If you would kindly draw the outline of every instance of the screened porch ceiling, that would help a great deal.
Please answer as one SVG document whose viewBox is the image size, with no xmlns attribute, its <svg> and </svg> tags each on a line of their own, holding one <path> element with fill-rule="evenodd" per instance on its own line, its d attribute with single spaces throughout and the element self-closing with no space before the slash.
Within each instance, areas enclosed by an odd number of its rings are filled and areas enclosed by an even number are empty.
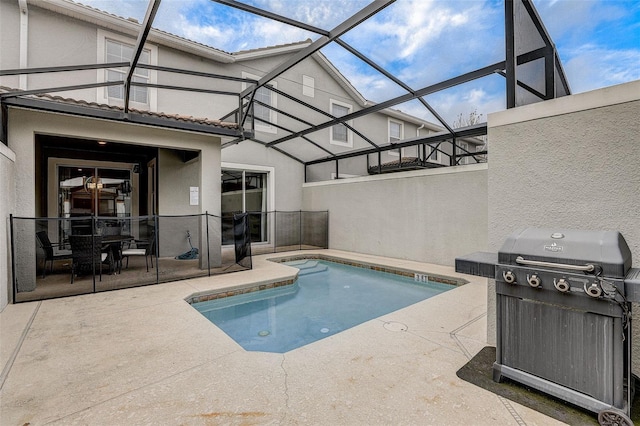
<svg viewBox="0 0 640 426">
<path fill-rule="evenodd" d="M 0 70 L 0 76 L 48 73 L 53 85 L 40 89 L 0 91 L 2 106 L 2 141 L 7 144 L 6 114 L 8 106 L 15 106 L 220 135 L 224 138 L 223 148 L 249 140 L 275 150 L 307 166 L 316 164 L 383 152 L 392 149 L 428 144 L 433 147 L 444 141 L 486 135 L 486 122 L 456 123 L 442 112 L 434 95 L 450 93 L 449 102 L 463 91 L 467 92 L 487 84 L 500 86 L 504 97 L 502 108 L 508 108 L 570 94 L 570 89 L 554 45 L 531 0 L 504 0 L 502 43 L 495 54 L 479 59 L 485 63 L 463 63 L 446 67 L 447 52 L 434 56 L 432 69 L 404 70 L 400 76 L 380 65 L 380 58 L 408 46 L 396 45 L 386 52 L 359 41 L 359 28 L 371 24 L 373 19 L 393 15 L 396 4 L 402 4 L 404 0 L 373 0 L 330 28 L 320 28 L 305 22 L 245 3 L 231 0 L 210 0 L 219 6 L 266 19 L 307 33 L 310 39 L 293 54 L 270 70 L 258 80 L 241 79 L 236 76 L 207 74 L 188 69 L 170 68 L 139 63 L 142 52 L 158 14 L 163 13 L 160 0 L 150 0 L 139 28 L 133 56 L 130 62 L 112 63 L 72 64 L 61 66 Z M 376 94 L 377 100 L 363 102 L 360 109 L 339 117 L 320 110 L 297 95 L 280 91 L 269 83 L 313 55 L 332 58 L 348 55 L 356 59 L 359 65 L 385 82 L 385 90 Z M 132 109 L 130 99 L 132 88 L 137 86 L 154 87 L 184 92 L 195 91 L 213 96 L 232 96 L 238 99 L 238 107 L 215 119 L 199 119 Z M 376 112 L 405 111 L 417 120 L 434 124 L 435 132 L 401 140 L 392 144 L 379 141 L 364 128 L 357 128 L 357 119 Z M 124 89 L 124 107 L 118 108 L 57 97 L 55 93 L 120 84 Z M 72 86 L 55 85 L 56 76 L 66 71 L 122 67 L 127 69 L 125 80 Z M 132 78 L 137 67 L 184 75 L 191 75 L 210 79 L 210 89 L 140 83 Z M 352 132 L 367 143 L 365 148 L 335 150 L 321 145 L 315 137 L 321 130 L 343 123 Z M 270 140 L 261 140 L 255 130 L 254 105 L 260 105 L 297 121 L 295 129 L 269 122 L 278 130 L 278 135 Z M 262 103 L 255 96 L 257 89 L 263 87 L 289 100 L 287 109 Z M 470 32 L 460 29 L 460 57 L 473 56 L 473 33 L 470 25 Z M 227 79 L 247 83 L 244 90 L 233 92 L 218 90 L 216 84 Z M 460 156 L 486 153 L 459 152 Z M 299 39 L 289 41 L 290 45 L 300 44 Z M 315 117 L 313 122 L 306 117 Z"/>
</svg>

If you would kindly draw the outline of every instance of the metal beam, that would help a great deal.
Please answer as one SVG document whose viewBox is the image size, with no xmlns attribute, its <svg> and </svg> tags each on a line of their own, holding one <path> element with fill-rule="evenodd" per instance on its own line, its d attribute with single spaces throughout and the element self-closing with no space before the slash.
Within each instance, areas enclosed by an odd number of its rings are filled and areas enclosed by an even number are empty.
<svg viewBox="0 0 640 426">
<path fill-rule="evenodd" d="M 254 102 L 272 110 L 278 113 L 303 123 L 307 125 L 311 125 L 311 123 L 305 121 L 293 115 L 263 103 L 259 101 Z M 302 139 L 318 148 L 332 156 L 335 156 L 336 154 L 328 150 L 305 136 L 303 136 Z M 293 133 L 293 130 L 292 130 L 280 125 L 262 120 L 253 116 L 254 120 L 259 121 L 290 133 Z"/>
<path fill-rule="evenodd" d="M 275 150 L 292 159 L 304 165 L 306 163 L 305 162 L 289 153 L 276 147 L 275 146 Z M 266 146 L 266 142 L 262 141 L 259 140 L 254 138 L 255 139 L 251 139 L 252 141 L 264 146 Z"/>
<path fill-rule="evenodd" d="M 237 92 L 233 92 L 214 90 L 209 89 L 191 88 L 179 86 L 166 85 L 156 84 L 137 82 L 131 82 L 131 86 L 135 86 L 142 87 L 163 89 L 170 90 L 178 90 L 190 92 L 197 92 L 202 93 L 222 95 L 229 96 L 237 96 Z"/>
<path fill-rule="evenodd" d="M 137 64 L 137 68 L 146 69 L 157 71 L 181 74 L 208 78 L 225 80 L 248 83 L 257 83 L 257 80 L 226 75 L 202 72 L 198 71 L 175 68 L 170 67 L 147 64 Z M 124 66 L 129 66 L 126 62 Z"/>
<path fill-rule="evenodd" d="M 110 81 L 112 82 L 91 83 L 78 85 L 36 89 L 19 91 L 15 91 L 3 93 L 0 93 L 0 99 L 14 98 L 22 96 L 33 95 L 38 95 L 66 91 L 80 90 L 90 88 L 106 87 L 109 86 L 121 85 L 124 83 L 121 81 Z"/>
<path fill-rule="evenodd" d="M 276 140 L 269 143 L 269 147 L 286 141 L 301 136 L 350 120 L 364 116 L 414 99 L 418 97 L 423 96 L 465 83 L 480 78 L 496 73 L 504 68 L 504 62 L 499 62 L 469 73 L 464 74 L 418 90 L 411 94 L 406 94 L 343 116 L 329 121 L 316 126 Z M 458 129 L 455 134 L 459 134 Z"/>
<path fill-rule="evenodd" d="M 142 29 L 138 36 L 134 50 L 134 54 L 131 60 L 124 87 L 124 110 L 127 114 L 129 110 L 129 105 L 131 82 L 134 72 L 144 47 L 146 40 L 151 29 L 152 24 L 160 4 L 161 0 L 150 0 L 142 25 Z"/>
<path fill-rule="evenodd" d="M 337 26 L 329 32 L 329 35 L 322 36 L 303 49 L 298 52 L 269 72 L 259 80 L 255 87 L 250 87 L 246 89 L 241 93 L 241 97 L 246 97 L 249 93 L 258 89 L 294 66 L 345 33 L 396 1 L 394 0 L 375 0 Z"/>
<path fill-rule="evenodd" d="M 506 64 L 505 70 L 506 76 L 506 106 L 508 109 L 516 107 L 516 69 L 515 46 L 515 11 L 514 0 L 505 0 L 505 42 Z"/>
<path fill-rule="evenodd" d="M 0 76 L 31 74 L 48 73 L 59 72 L 76 71 L 96 69 L 128 67 L 130 62 L 119 62 L 117 63 L 91 64 L 48 67 L 25 68 L 21 69 L 14 69 L 0 70 Z"/>
<path fill-rule="evenodd" d="M 383 145 L 379 149 L 369 148 L 352 151 L 341 154 L 337 154 L 335 158 L 323 158 L 305 163 L 306 166 L 344 159 L 365 155 L 377 153 L 384 150 L 397 149 L 422 144 L 430 144 L 445 141 L 452 138 L 451 132 L 440 132 L 438 133 L 407 139 L 401 142 Z M 478 124 L 456 129 L 457 133 L 460 138 L 479 136 L 487 134 L 487 123 L 480 123 Z"/>
<path fill-rule="evenodd" d="M 325 111 L 319 108 L 305 102 L 290 95 L 286 93 L 269 86 L 269 89 L 291 100 L 312 110 L 318 113 L 333 119 L 337 118 Z M 372 146 L 377 147 L 379 146 L 351 125 L 347 123 L 341 123 L 355 134 L 371 145 Z M 310 122 L 309 126 L 313 126 Z"/>
<path fill-rule="evenodd" d="M 296 21 L 274 13 L 233 0 L 211 0 L 213 1 L 228 6 L 266 18 L 287 24 L 299 28 L 318 34 L 328 36 L 329 32 L 311 25 Z"/>
<path fill-rule="evenodd" d="M 335 42 L 342 47 L 366 63 L 380 73 L 410 93 L 416 93 L 413 89 L 405 83 L 393 75 L 348 44 L 340 39 L 336 39 Z M 448 131 L 453 133 L 455 131 L 446 122 L 428 103 L 428 102 L 421 97 L 417 98 L 440 122 Z"/>
</svg>

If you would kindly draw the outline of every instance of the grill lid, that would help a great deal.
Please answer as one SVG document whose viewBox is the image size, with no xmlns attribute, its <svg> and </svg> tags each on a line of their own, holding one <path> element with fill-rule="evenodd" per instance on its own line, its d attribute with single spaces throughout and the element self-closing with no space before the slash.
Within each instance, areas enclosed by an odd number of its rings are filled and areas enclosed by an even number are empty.
<svg viewBox="0 0 640 426">
<path fill-rule="evenodd" d="M 632 263 L 631 252 L 622 235 L 616 231 L 600 231 L 559 229 L 527 228 L 512 233 L 505 241 L 498 254 L 498 260 L 499 264 L 517 265 L 516 258 L 520 256 L 527 260 L 573 265 L 593 264 L 602 267 L 603 275 L 612 278 L 624 278 Z"/>
</svg>

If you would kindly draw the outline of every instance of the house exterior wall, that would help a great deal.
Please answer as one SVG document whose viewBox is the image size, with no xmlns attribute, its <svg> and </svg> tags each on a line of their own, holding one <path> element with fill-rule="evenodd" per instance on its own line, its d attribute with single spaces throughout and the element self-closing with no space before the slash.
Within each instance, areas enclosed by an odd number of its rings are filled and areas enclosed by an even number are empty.
<svg viewBox="0 0 640 426">
<path fill-rule="evenodd" d="M 20 53 L 19 49 L 20 43 L 20 14 L 16 1 L 10 3 L 10 0 L 0 0 L 0 40 L 2 40 L 2 54 L 0 54 L 0 68 L 5 69 L 15 69 L 20 67 Z M 0 85 L 12 87 L 19 87 L 19 76 L 6 76 L 0 78 Z"/>
<path fill-rule="evenodd" d="M 452 266 L 459 254 L 486 250 L 487 242 L 485 231 L 487 227 L 487 164 L 469 165 L 470 166 L 398 173 L 318 183 L 306 183 L 303 188 L 303 209 L 308 210 L 329 210 L 329 242 L 330 248 Z"/>
<path fill-rule="evenodd" d="M 162 215 L 193 214 L 208 212 L 213 215 L 220 215 L 220 137 L 164 129 L 32 111 L 12 108 L 9 113 L 9 148 L 16 154 L 15 169 L 20 171 L 20 178 L 15 180 L 15 193 L 22 196 L 16 197 L 15 208 L 9 212 L 17 216 L 37 217 L 34 192 L 35 185 L 35 134 L 46 134 L 151 146 L 163 148 L 196 150 L 201 152 L 199 158 L 187 163 L 180 163 L 166 155 L 160 155 L 158 169 L 159 179 L 164 179 L 165 188 L 159 186 L 158 214 Z M 180 228 L 175 228 L 176 238 L 165 234 L 168 245 L 159 247 L 166 254 L 179 254 L 187 250 L 186 231 Z M 199 205 L 189 206 L 189 191 L 191 186 L 199 186 Z M 30 276 L 20 277 L 19 281 L 28 283 L 35 282 L 35 269 L 22 269 L 16 272 Z M 30 264 L 35 264 L 35 244 L 32 250 L 15 254 Z M 203 228 L 199 227 L 193 233 L 197 243 L 200 235 L 204 234 Z M 212 257 L 212 266 L 220 263 L 219 257 Z M 220 245 L 219 234 L 217 240 L 211 241 L 216 246 Z M 176 241 L 181 242 L 180 247 L 171 245 Z M 29 234 L 29 228 L 22 231 Z"/>
<path fill-rule="evenodd" d="M 247 169 L 251 170 L 252 166 L 262 166 L 273 167 L 275 177 L 272 181 L 275 187 L 267 188 L 267 191 L 275 192 L 273 199 L 275 205 L 269 205 L 268 210 L 292 211 L 301 209 L 302 203 L 302 182 L 304 182 L 304 168 L 302 164 L 282 154 L 251 141 L 246 141 L 236 145 L 230 146 L 222 150 L 222 158 L 225 163 L 231 163 L 245 165 Z"/>
<path fill-rule="evenodd" d="M 131 22 L 107 15 L 101 20 L 97 11 L 91 9 L 91 23 L 52 11 L 31 2 L 28 8 L 28 67 L 40 67 L 101 62 L 105 59 L 98 56 L 107 36 L 132 44 L 136 41 L 135 27 Z M 147 47 L 152 48 L 152 63 L 162 66 L 239 77 L 246 73 L 261 77 L 304 46 L 287 49 L 264 49 L 253 52 L 241 52 L 233 57 L 229 54 L 226 62 L 217 61 L 217 55 L 201 56 L 174 48 L 184 41 L 171 46 L 159 44 L 159 39 L 152 30 Z M 367 106 L 366 102 L 338 73 L 326 60 L 318 56 L 306 59 L 274 80 L 278 89 L 291 94 L 327 113 L 331 113 L 331 102 L 335 101 L 350 105 L 353 113 Z M 238 107 L 238 97 L 161 89 L 149 89 L 150 99 L 149 108 L 154 111 L 198 117 L 220 118 Z M 212 79 L 187 75 L 151 71 L 151 81 L 163 85 L 183 86 L 199 89 L 211 89 L 238 92 L 244 87 L 241 82 Z M 28 75 L 28 89 L 47 87 L 92 83 L 105 76 L 105 69 Z M 388 143 L 389 114 L 380 112 L 356 119 L 351 124 L 378 145 Z M 355 149 L 372 147 L 363 139 L 353 133 L 353 146 L 346 147 L 330 143 L 331 128 L 327 128 L 309 135 L 310 139 L 336 154 Z M 275 95 L 277 107 L 292 112 L 306 122 L 321 123 L 329 120 L 327 116 L 300 106 L 283 96 Z M 299 139 L 282 143 L 280 147 L 303 161 L 311 160 L 327 154 L 321 150 Z M 3 28 L 19 29 L 20 15 L 17 0 L 1 0 Z M 96 88 L 53 93 L 60 96 L 102 103 L 106 88 Z M 340 173 L 350 175 L 367 175 L 366 157 L 343 161 Z M 7 46 L 3 38 L 3 65 L 10 62 L 14 68 L 19 67 L 19 39 Z M 416 136 L 418 127 L 423 124 L 417 120 L 404 120 L 401 113 L 391 118 L 403 123 L 405 138 Z M 315 167 L 309 174 L 312 180 L 329 180 L 336 167 L 330 166 Z M 274 112 L 277 116 L 277 124 L 297 132 L 307 126 L 298 121 Z M 267 143 L 290 133 L 278 128 L 274 133 L 257 130 L 256 139 Z M 261 164 L 263 149 L 243 151 L 249 157 L 242 163 Z M 303 96 L 303 80 L 305 76 L 313 78 L 315 82 L 314 97 Z M 17 76 L 0 77 L 0 84 L 17 88 Z M 286 181 L 286 192 L 300 192 L 296 181 Z M 238 162 L 231 150 L 224 149 L 223 161 Z M 397 160 L 397 155 L 381 153 L 382 163 Z M 408 148 L 402 153 L 406 156 L 417 156 L 416 148 Z M 428 126 L 420 131 L 422 135 L 429 133 Z M 74 5 L 75 9 L 82 11 L 82 6 Z M 134 103 L 131 108 L 142 108 Z M 249 144 L 253 148 L 260 145 Z"/>
<path fill-rule="evenodd" d="M 545 227 L 620 231 L 625 238 L 632 252 L 633 266 L 640 267 L 640 151 L 638 147 L 640 131 L 640 80 L 625 84 L 521 107 L 489 115 L 488 120 L 488 133 L 491 150 L 488 184 L 488 238 L 490 251 L 497 251 L 510 233 L 518 229 L 528 227 Z M 489 281 L 488 341 L 495 342 L 495 282 Z M 640 339 L 634 335 L 634 370 L 639 371 Z"/>
<path fill-rule="evenodd" d="M 45 67 L 75 64 L 90 64 L 96 62 L 96 53 L 95 47 L 97 42 L 96 29 L 88 24 L 41 9 L 30 4 L 28 10 L 28 47 L 27 51 L 28 67 Z M 29 89 L 63 86 L 68 86 L 96 82 L 96 70 L 86 70 L 84 71 L 64 72 L 52 74 L 32 74 L 27 76 Z M 54 93 L 59 96 L 76 98 L 96 102 L 95 88 L 80 91 Z M 2 42 L 3 50 L 6 43 Z"/>
<path fill-rule="evenodd" d="M 16 178 L 15 153 L 2 143 L 0 143 L 0 201 L 0 234 L 0 313 L 8 303 L 11 297 L 11 252 L 10 254 L 11 241 L 9 215 L 15 211 L 15 184 Z"/>
</svg>

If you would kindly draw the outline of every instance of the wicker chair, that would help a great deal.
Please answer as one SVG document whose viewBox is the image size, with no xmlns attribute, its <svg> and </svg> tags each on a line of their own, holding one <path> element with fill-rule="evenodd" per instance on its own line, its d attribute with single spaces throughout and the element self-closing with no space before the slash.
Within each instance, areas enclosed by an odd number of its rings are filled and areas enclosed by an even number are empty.
<svg viewBox="0 0 640 426">
<path fill-rule="evenodd" d="M 102 275 L 102 266 L 105 264 L 109 265 L 110 273 L 113 269 L 113 258 L 107 253 L 102 253 L 102 237 L 94 235 L 71 235 L 70 240 L 73 263 L 72 261 L 71 283 L 73 284 L 75 275 L 81 273 L 93 273 L 96 268 L 99 272 L 100 282 Z"/>
<path fill-rule="evenodd" d="M 72 252 L 69 250 L 53 250 L 61 245 L 60 244 L 51 242 L 46 231 L 40 231 L 36 233 L 36 237 L 39 245 L 43 250 L 45 254 L 45 260 L 43 266 L 42 274 L 42 278 L 45 278 L 46 269 L 47 262 L 50 262 L 50 272 L 53 273 L 53 264 L 55 260 L 66 259 L 70 259 L 72 256 Z"/>
</svg>

